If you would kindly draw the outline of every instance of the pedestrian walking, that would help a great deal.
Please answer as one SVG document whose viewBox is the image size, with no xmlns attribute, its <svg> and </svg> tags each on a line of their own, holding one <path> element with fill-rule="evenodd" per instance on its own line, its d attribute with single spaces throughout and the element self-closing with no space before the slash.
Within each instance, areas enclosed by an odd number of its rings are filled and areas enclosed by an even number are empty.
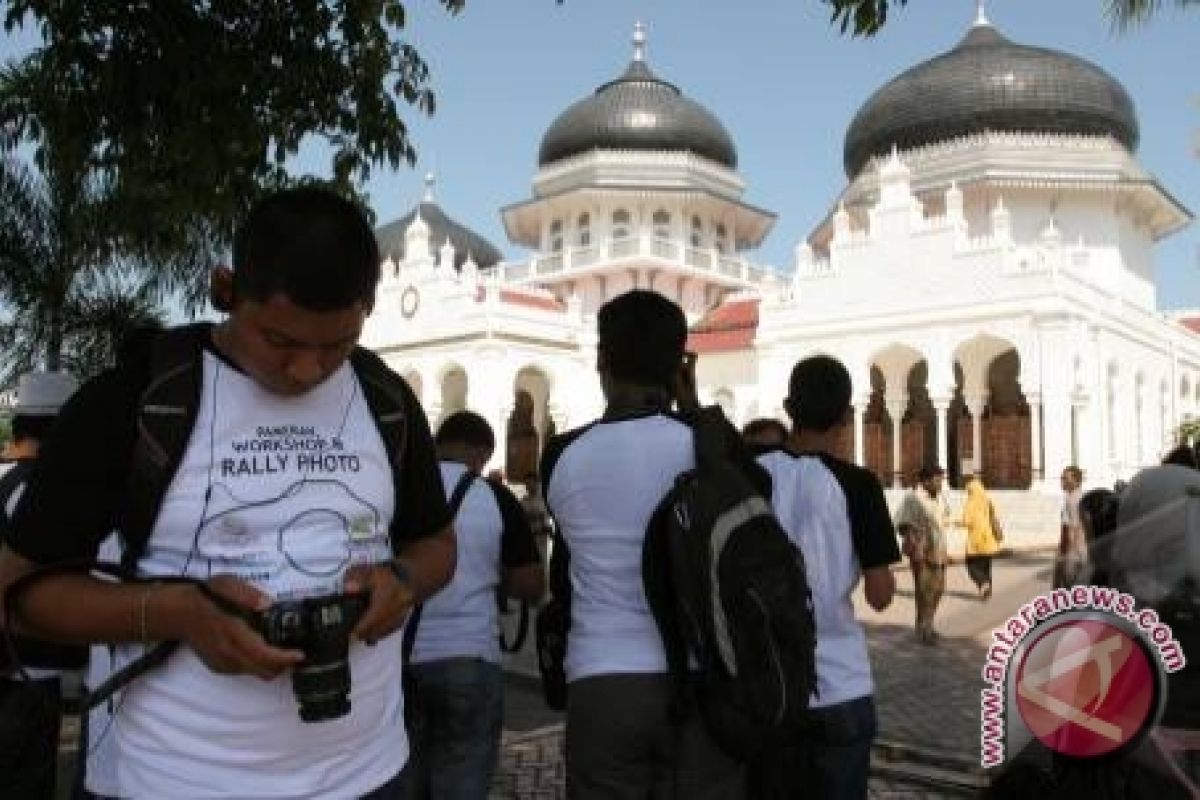
<svg viewBox="0 0 1200 800">
<path fill-rule="evenodd" d="M 896 527 L 902 538 L 902 552 L 908 557 L 913 577 L 916 609 L 916 635 L 923 644 L 935 645 L 939 637 L 933 626 L 934 617 L 944 591 L 947 556 L 946 532 L 950 523 L 949 507 L 943 492 L 944 472 L 940 466 L 928 466 L 921 469 L 918 475 L 918 484 L 906 496 L 896 516 Z"/>
<path fill-rule="evenodd" d="M 1080 504 L 1083 494 L 1082 486 L 1083 478 L 1082 472 L 1077 466 L 1067 466 L 1061 475 L 1060 482 L 1064 494 L 1061 516 L 1060 538 L 1053 576 L 1053 588 L 1064 588 L 1076 584 L 1083 576 L 1087 561 L 1087 542 L 1080 511 Z"/>
<path fill-rule="evenodd" d="M 967 498 L 962 512 L 961 523 L 966 529 L 966 567 L 969 577 L 976 586 L 981 598 L 985 600 L 992 596 L 992 558 L 999 548 L 1002 535 L 993 503 L 984 486 L 982 479 L 977 475 L 969 478 L 966 484 Z"/>
</svg>

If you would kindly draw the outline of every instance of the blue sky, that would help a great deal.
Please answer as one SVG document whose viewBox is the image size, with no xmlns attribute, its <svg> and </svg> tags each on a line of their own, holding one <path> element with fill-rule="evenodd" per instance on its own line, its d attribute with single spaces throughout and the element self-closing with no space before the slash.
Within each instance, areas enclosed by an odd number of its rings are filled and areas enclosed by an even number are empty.
<svg viewBox="0 0 1200 800">
<path fill-rule="evenodd" d="M 406 35 L 429 61 L 439 106 L 434 118 L 406 117 L 421 159 L 414 169 L 378 170 L 367 187 L 380 224 L 401 215 L 419 199 L 424 171 L 436 172 L 438 201 L 448 213 L 492 240 L 513 260 L 525 255 L 506 241 L 497 209 L 528 197 L 540 138 L 559 112 L 623 70 L 630 57 L 632 24 L 639 19 L 648 24 L 648 61 L 655 71 L 714 112 L 731 132 L 739 152 L 739 169 L 748 184 L 745 200 L 778 213 L 776 227 L 753 259 L 787 267 L 795 244 L 809 232 L 844 185 L 842 138 L 852 115 L 874 90 L 907 67 L 954 46 L 975 17 L 973 0 L 914 0 L 894 14 L 881 34 L 869 40 L 846 38 L 829 24 L 827 9 L 815 0 L 565 0 L 469 0 L 462 14 L 450 17 L 434 0 L 411 0 Z M 1163 11 L 1146 26 L 1115 34 L 1098 0 L 990 0 L 987 14 L 1002 32 L 1018 42 L 1066 50 L 1093 61 L 1118 78 L 1134 98 L 1141 125 L 1140 159 L 1186 207 L 1200 212 L 1200 162 L 1194 154 L 1200 134 L 1200 79 L 1194 55 L 1200 48 L 1200 12 Z M 1165 308 L 1200 306 L 1200 228 L 1196 224 L 1162 243 L 1157 250 L 1160 303 Z M 297 170 L 321 175 L 328 167 L 320 153 L 308 151 L 294 163 Z M 0 55 L 10 55 L 20 43 L 7 41 Z"/>
</svg>

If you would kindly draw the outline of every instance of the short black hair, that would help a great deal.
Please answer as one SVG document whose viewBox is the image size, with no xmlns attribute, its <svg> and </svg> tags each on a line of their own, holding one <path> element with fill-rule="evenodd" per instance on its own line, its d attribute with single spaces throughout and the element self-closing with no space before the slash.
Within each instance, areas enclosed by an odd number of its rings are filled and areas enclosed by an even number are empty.
<svg viewBox="0 0 1200 800">
<path fill-rule="evenodd" d="M 597 318 L 599 346 L 605 355 L 605 362 L 613 378 L 636 385 L 669 388 L 682 365 L 687 335 L 686 319 L 679 306 L 657 292 L 645 290 L 633 290 L 620 295 L 604 304 L 599 310 Z"/>
<path fill-rule="evenodd" d="M 935 477 L 944 476 L 945 472 L 942 467 L 935 465 L 927 465 L 920 468 L 917 475 L 918 481 L 922 483 Z"/>
<path fill-rule="evenodd" d="M 437 445 L 458 444 L 494 450 L 496 442 L 494 433 L 488 422 L 479 414 L 469 411 L 459 411 L 446 418 L 439 427 L 434 440 Z"/>
<path fill-rule="evenodd" d="M 17 442 L 28 440 L 43 442 L 48 438 L 51 430 L 57 418 L 55 415 L 40 415 L 18 414 L 12 418 L 11 427 L 12 440 Z"/>
<path fill-rule="evenodd" d="M 1083 477 L 1082 471 L 1078 466 L 1070 465 L 1063 469 L 1063 474 L 1069 474 L 1077 483 L 1082 483 Z"/>
<path fill-rule="evenodd" d="M 279 293 L 300 307 L 317 312 L 346 309 L 358 302 L 372 303 L 380 275 L 380 253 L 374 232 L 364 211 L 354 203 L 327 189 L 316 187 L 301 187 L 274 192 L 255 204 L 235 234 L 233 246 L 233 288 L 235 301 L 246 298 L 262 302 Z"/>
<path fill-rule="evenodd" d="M 1198 469 L 1196 457 L 1196 453 L 1190 445 L 1186 444 L 1180 444 L 1169 452 L 1163 460 L 1163 465 L 1174 465 L 1187 467 L 1193 469 Z"/>
<path fill-rule="evenodd" d="M 773 434 L 778 438 L 777 444 L 783 444 L 788 439 L 788 431 L 786 426 L 778 420 L 773 418 L 757 418 L 747 423 L 742 430 L 742 438 L 747 440 L 753 437 Z"/>
<path fill-rule="evenodd" d="M 828 431 L 843 421 L 850 405 L 851 393 L 851 378 L 844 365 L 836 359 L 825 355 L 817 355 L 799 361 L 794 367 L 790 376 L 788 395 L 785 405 L 787 412 L 797 427 L 820 432 Z"/>
</svg>

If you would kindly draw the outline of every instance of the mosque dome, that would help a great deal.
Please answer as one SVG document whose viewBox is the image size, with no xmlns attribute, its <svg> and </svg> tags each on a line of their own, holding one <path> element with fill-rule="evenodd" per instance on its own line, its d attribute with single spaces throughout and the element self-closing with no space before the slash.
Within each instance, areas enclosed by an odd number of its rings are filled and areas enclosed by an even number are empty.
<svg viewBox="0 0 1200 800">
<path fill-rule="evenodd" d="M 646 64 L 644 56 L 645 30 L 639 23 L 634 32 L 634 58 L 625 71 L 616 79 L 602 85 L 590 96 L 576 102 L 558 116 L 544 135 L 539 149 L 538 164 L 543 166 L 568 157 L 598 149 L 658 151 L 687 151 L 706 158 L 734 170 L 737 163 L 736 149 L 728 132 L 716 116 L 699 104 L 683 95 L 676 86 L 656 76 Z"/>
<path fill-rule="evenodd" d="M 459 270 L 469 257 L 482 269 L 492 268 L 504 258 L 500 250 L 485 238 L 449 217 L 433 199 L 433 176 L 426 176 L 426 193 L 417 207 L 398 219 L 379 227 L 375 232 L 382 257 L 400 261 L 404 259 L 406 242 L 406 233 L 418 214 L 428 230 L 431 250 L 435 257 L 448 239 L 454 250 L 454 268 Z"/>
<path fill-rule="evenodd" d="M 986 131 L 1110 136 L 1132 151 L 1136 149 L 1139 133 L 1133 102 L 1122 85 L 1098 66 L 1075 56 L 1051 49 L 1017 44 L 1004 37 L 981 12 L 965 38 L 953 49 L 909 69 L 876 91 L 857 112 L 844 139 L 844 164 L 848 177 L 855 178 L 874 156 L 886 154 L 895 147 L 904 150 Z"/>
</svg>

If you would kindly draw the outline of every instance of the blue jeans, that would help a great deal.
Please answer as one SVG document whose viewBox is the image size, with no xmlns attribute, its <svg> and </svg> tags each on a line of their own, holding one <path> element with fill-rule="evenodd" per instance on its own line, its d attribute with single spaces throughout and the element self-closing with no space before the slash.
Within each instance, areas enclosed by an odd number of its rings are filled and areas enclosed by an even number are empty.
<svg viewBox="0 0 1200 800">
<path fill-rule="evenodd" d="M 500 666 L 478 658 L 453 658 L 408 666 L 409 674 L 405 699 L 409 725 L 412 779 L 410 797 L 414 800 L 479 800 L 486 798 L 497 761 L 503 722 L 503 674 Z"/>
<path fill-rule="evenodd" d="M 867 795 L 871 746 L 877 731 L 877 720 L 873 697 L 867 696 L 829 707 L 811 709 L 812 730 L 808 739 L 801 779 L 801 785 L 809 788 L 813 796 L 834 800 L 863 800 Z"/>
</svg>

